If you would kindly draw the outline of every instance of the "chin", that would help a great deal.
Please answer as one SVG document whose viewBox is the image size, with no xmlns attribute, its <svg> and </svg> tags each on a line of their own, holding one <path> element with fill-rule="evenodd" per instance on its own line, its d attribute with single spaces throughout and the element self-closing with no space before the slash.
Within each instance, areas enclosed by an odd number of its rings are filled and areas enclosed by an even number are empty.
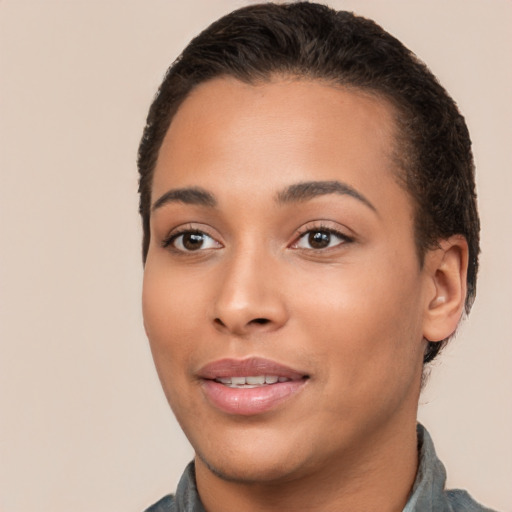
<svg viewBox="0 0 512 512">
<path fill-rule="evenodd" d="M 219 478 L 226 481 L 240 483 L 249 484 L 278 483 L 291 480 L 298 476 L 299 468 L 289 461 L 285 462 L 278 460 L 274 456 L 272 460 L 261 458 L 249 460 L 245 457 L 240 460 L 236 460 L 226 457 L 219 461 L 205 458 L 202 454 L 196 452 L 196 465 L 200 461 L 208 470 Z"/>
<path fill-rule="evenodd" d="M 272 439 L 267 435 L 256 436 L 254 430 L 251 436 L 237 435 L 238 443 L 215 441 L 207 446 L 196 447 L 196 465 L 201 464 L 218 477 L 227 481 L 258 484 L 256 483 L 282 482 L 292 480 L 299 477 L 308 467 L 309 454 L 297 449 L 297 444 L 288 439 Z"/>
</svg>

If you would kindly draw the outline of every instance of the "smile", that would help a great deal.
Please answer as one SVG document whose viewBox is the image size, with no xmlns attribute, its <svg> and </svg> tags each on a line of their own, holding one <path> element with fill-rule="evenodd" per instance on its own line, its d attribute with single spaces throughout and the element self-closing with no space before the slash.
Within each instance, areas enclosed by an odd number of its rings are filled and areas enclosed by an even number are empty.
<svg viewBox="0 0 512 512">
<path fill-rule="evenodd" d="M 278 382 L 284 382 L 292 380 L 285 377 L 280 377 L 276 375 L 259 375 L 261 376 L 233 377 L 228 377 L 218 378 L 214 380 L 231 388 L 240 388 L 247 389 L 269 385 L 274 384 Z"/>
<path fill-rule="evenodd" d="M 260 358 L 250 358 L 245 360 L 223 359 L 207 364 L 198 373 L 201 383 L 201 388 L 207 401 L 217 410 L 232 415 L 250 416 L 260 414 L 283 407 L 304 388 L 310 376 L 302 372 L 269 360 Z"/>
</svg>

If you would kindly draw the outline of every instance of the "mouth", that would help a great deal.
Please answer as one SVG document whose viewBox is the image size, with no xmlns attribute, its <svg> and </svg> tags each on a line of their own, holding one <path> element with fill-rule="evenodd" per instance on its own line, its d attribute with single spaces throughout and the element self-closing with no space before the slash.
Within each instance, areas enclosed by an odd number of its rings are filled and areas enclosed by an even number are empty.
<svg viewBox="0 0 512 512">
<path fill-rule="evenodd" d="M 274 375 L 259 375 L 261 376 L 220 377 L 213 380 L 231 388 L 248 389 L 265 386 L 286 382 L 291 380 L 286 377 Z"/>
<path fill-rule="evenodd" d="M 246 416 L 264 413 L 282 406 L 302 390 L 309 379 L 309 375 L 299 370 L 293 369 L 270 360 L 259 358 L 251 358 L 242 360 L 226 359 L 216 361 L 205 366 L 198 372 L 202 385 L 202 389 L 208 402 L 216 408 L 225 413 Z"/>
</svg>

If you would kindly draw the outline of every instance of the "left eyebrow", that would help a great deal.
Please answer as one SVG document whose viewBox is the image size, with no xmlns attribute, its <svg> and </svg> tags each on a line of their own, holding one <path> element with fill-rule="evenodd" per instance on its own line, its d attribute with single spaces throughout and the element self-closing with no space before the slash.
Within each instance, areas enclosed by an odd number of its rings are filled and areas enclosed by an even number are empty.
<svg viewBox="0 0 512 512">
<path fill-rule="evenodd" d="M 337 181 L 308 181 L 291 185 L 278 193 L 276 197 L 277 202 L 281 204 L 307 201 L 320 196 L 331 194 L 347 195 L 356 199 L 377 213 L 377 210 L 373 204 L 355 189 L 349 185 L 345 183 Z"/>
<path fill-rule="evenodd" d="M 165 193 L 153 203 L 151 210 L 154 211 L 169 203 L 177 202 L 214 208 L 217 204 L 215 197 L 208 191 L 200 187 L 185 187 L 187 188 L 171 189 Z"/>
</svg>

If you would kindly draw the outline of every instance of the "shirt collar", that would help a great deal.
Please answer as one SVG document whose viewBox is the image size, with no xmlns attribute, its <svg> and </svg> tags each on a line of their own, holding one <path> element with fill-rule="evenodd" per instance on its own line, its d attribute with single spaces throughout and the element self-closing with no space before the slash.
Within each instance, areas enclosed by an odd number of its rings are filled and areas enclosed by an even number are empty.
<svg viewBox="0 0 512 512">
<path fill-rule="evenodd" d="M 446 479 L 446 472 L 444 466 L 437 457 L 431 437 L 422 425 L 418 423 L 417 427 L 419 462 L 417 474 L 411 493 L 403 512 L 412 512 L 416 511 L 429 512 L 437 512 L 450 511 L 450 507 L 445 507 L 443 496 Z M 194 464 L 192 461 L 187 467 L 179 482 L 175 498 L 178 510 L 186 512 L 205 512 L 197 491 Z"/>
<path fill-rule="evenodd" d="M 175 498 L 178 511 L 189 512 L 206 512 L 200 500 L 196 485 L 195 470 L 194 462 L 192 460 L 188 465 L 179 482 L 176 493 Z"/>
<path fill-rule="evenodd" d="M 435 507 L 435 512 L 441 512 L 445 510 L 444 504 L 442 504 L 446 479 L 446 471 L 443 464 L 437 457 L 432 439 L 424 427 L 418 423 L 417 428 L 419 463 L 416 478 L 408 501 L 403 512 L 411 512 L 420 510 L 423 512 L 433 512 Z"/>
</svg>

